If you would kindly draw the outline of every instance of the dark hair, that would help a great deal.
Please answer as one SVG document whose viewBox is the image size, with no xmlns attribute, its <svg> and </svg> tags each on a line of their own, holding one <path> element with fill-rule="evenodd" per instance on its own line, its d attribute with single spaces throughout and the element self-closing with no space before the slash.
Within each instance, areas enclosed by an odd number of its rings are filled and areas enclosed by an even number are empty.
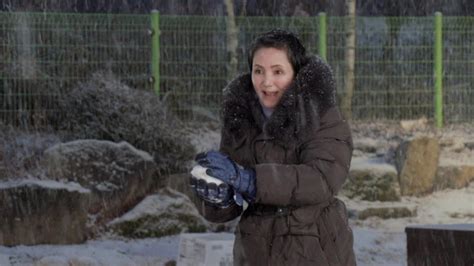
<svg viewBox="0 0 474 266">
<path fill-rule="evenodd" d="M 286 50 L 288 58 L 296 74 L 301 67 L 305 64 L 307 59 L 306 54 L 306 50 L 297 36 L 293 33 L 285 30 L 276 29 L 262 34 L 255 39 L 251 45 L 248 52 L 248 61 L 250 73 L 252 70 L 253 59 L 255 52 L 261 48 L 273 48 L 282 49 Z"/>
</svg>

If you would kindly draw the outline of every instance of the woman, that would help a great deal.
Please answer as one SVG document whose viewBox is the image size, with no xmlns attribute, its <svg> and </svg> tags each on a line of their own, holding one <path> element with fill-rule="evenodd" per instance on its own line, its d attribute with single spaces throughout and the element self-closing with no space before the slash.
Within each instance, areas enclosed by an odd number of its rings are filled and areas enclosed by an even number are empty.
<svg viewBox="0 0 474 266">
<path fill-rule="evenodd" d="M 214 183 L 201 181 L 193 186 L 203 202 L 202 215 L 211 222 L 226 222 L 242 215 L 235 232 L 234 257 L 235 265 L 355 265 L 352 232 L 348 224 L 347 211 L 344 204 L 335 197 L 348 175 L 353 146 L 349 126 L 343 119 L 336 105 L 335 83 L 330 67 L 318 57 L 308 57 L 299 39 L 292 33 L 276 29 L 258 37 L 251 46 L 248 59 L 250 73 L 239 76 L 224 90 L 222 137 L 220 151 L 212 151 L 197 155 L 196 160 L 201 167 L 207 168 L 207 174 L 222 181 L 222 185 L 218 186 Z M 248 202 L 248 207 L 243 211 L 241 196 Z"/>
</svg>

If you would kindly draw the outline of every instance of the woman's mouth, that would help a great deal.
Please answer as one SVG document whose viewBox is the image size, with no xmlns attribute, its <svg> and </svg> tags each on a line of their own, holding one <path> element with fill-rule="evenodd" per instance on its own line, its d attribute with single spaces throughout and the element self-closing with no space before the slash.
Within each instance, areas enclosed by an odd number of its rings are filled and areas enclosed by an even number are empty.
<svg viewBox="0 0 474 266">
<path fill-rule="evenodd" d="M 264 96 L 269 97 L 276 97 L 278 93 L 277 91 L 273 92 L 267 91 L 262 91 L 264 95 Z"/>
</svg>

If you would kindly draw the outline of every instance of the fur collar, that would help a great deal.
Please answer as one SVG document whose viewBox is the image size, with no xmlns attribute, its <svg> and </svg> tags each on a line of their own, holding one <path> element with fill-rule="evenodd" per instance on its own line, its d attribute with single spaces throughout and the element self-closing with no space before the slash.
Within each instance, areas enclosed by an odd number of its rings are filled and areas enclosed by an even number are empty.
<svg viewBox="0 0 474 266">
<path fill-rule="evenodd" d="M 262 132 L 268 137 L 278 139 L 284 142 L 292 138 L 303 129 L 309 127 L 319 127 L 319 118 L 331 107 L 336 106 L 336 90 L 334 78 L 330 66 L 317 56 L 307 58 L 307 62 L 300 70 L 297 74 L 294 81 L 285 92 L 270 118 L 264 123 L 265 119 L 251 81 L 251 76 L 249 73 L 241 75 L 229 83 L 229 84 L 224 90 L 224 96 L 222 112 L 223 126 L 223 132 L 232 136 L 236 140 L 256 129 L 258 134 Z"/>
</svg>

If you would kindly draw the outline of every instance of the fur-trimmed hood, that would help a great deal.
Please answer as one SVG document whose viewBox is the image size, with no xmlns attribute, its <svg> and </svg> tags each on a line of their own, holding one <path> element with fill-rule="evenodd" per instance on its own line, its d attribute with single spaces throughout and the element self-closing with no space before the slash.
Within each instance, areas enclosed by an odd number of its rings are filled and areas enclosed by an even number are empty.
<svg viewBox="0 0 474 266">
<path fill-rule="evenodd" d="M 251 75 L 247 73 L 239 76 L 228 84 L 224 91 L 224 95 L 223 106 L 221 115 L 223 120 L 224 133 L 233 136 L 234 140 L 239 139 L 252 129 L 257 129 L 261 132 L 262 131 L 269 137 L 285 141 L 290 139 L 303 129 L 308 127 L 315 128 L 319 127 L 320 117 L 330 108 L 336 105 L 336 90 L 334 77 L 330 66 L 317 56 L 308 57 L 307 63 L 300 69 L 290 87 L 286 90 L 271 116 L 264 125 L 265 119 L 257 95 L 254 90 L 251 80 Z"/>
</svg>

